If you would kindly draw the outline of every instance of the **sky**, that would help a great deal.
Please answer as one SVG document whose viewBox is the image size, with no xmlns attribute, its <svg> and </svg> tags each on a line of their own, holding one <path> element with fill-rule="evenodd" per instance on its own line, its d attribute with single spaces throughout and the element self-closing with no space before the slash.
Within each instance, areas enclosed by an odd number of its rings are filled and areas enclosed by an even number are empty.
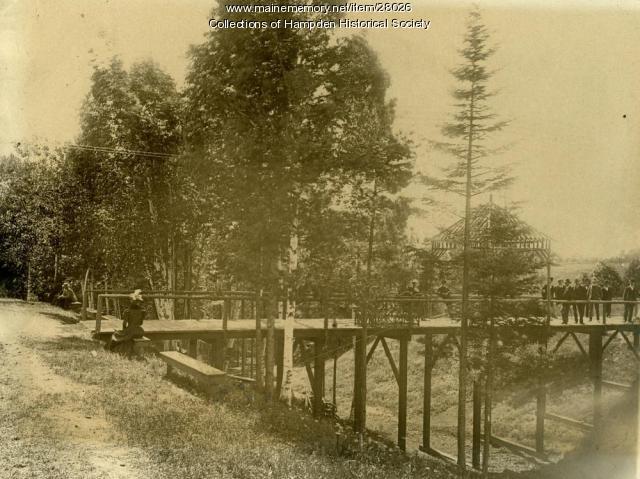
<svg viewBox="0 0 640 479">
<path fill-rule="evenodd" d="M 512 122 L 495 140 L 511 147 L 496 161 L 512 163 L 516 181 L 508 190 L 494 194 L 493 201 L 501 205 L 519 203 L 521 217 L 551 238 L 554 250 L 564 257 L 608 257 L 640 246 L 640 0 L 576 0 L 570 1 L 482 0 L 478 2 L 497 49 L 490 66 L 495 72 L 490 85 L 497 93 L 490 103 L 499 116 Z M 190 44 L 202 43 L 213 2 L 205 0 L 0 0 L 0 151 L 7 152 L 13 142 L 37 138 L 53 142 L 73 141 L 79 131 L 79 110 L 88 91 L 93 62 L 103 62 L 117 54 L 127 65 L 150 57 L 182 84 L 188 67 L 187 52 Z M 434 175 L 451 160 L 429 147 L 431 140 L 441 139 L 440 126 L 454 110 L 450 94 L 455 85 L 448 70 L 456 66 L 470 2 L 414 0 L 411 17 L 431 19 L 429 30 L 369 30 L 357 32 L 366 37 L 392 81 L 388 95 L 397 102 L 396 128 L 414 140 L 417 170 Z M 428 237 L 457 219 L 454 214 L 432 209 L 410 220 L 410 230 L 418 238 Z M 433 194 L 417 184 L 406 193 L 419 198 Z M 460 201 L 449 196 L 453 213 L 462 214 Z M 476 203 L 489 200 L 478 196 Z"/>
</svg>

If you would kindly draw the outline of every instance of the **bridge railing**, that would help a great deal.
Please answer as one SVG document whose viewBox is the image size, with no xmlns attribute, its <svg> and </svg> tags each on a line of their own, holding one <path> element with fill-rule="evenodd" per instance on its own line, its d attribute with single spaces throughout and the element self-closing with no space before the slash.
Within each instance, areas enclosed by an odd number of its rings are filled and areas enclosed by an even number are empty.
<svg viewBox="0 0 640 479">
<path fill-rule="evenodd" d="M 365 319 L 370 326 L 382 325 L 411 326 L 417 324 L 421 321 L 440 317 L 459 318 L 461 314 L 462 297 L 456 294 L 446 298 L 434 295 L 398 296 L 381 296 L 368 301 L 354 298 L 344 294 L 336 294 L 320 298 L 308 295 L 295 298 L 298 307 L 315 303 L 315 309 L 306 309 L 306 317 L 324 318 L 326 327 L 337 325 L 336 319 L 352 318 L 356 324 L 362 325 Z M 232 316 L 232 302 L 248 302 L 248 314 L 240 315 L 255 318 L 257 301 L 266 301 L 268 294 L 261 295 L 252 291 L 181 291 L 177 292 L 155 291 L 142 292 L 143 298 L 150 300 L 182 300 L 189 304 L 193 301 L 204 301 L 217 302 L 222 308 L 223 329 L 227 329 L 227 322 Z M 555 306 L 565 304 L 572 306 L 585 305 L 587 311 L 589 306 L 610 305 L 639 305 L 640 301 L 626 301 L 622 299 L 602 300 L 549 300 L 533 296 L 523 296 L 516 298 L 489 298 L 477 296 L 470 296 L 469 301 L 472 308 L 494 301 L 496 305 L 507 304 L 538 305 L 537 316 L 543 318 L 547 315 L 546 308 L 549 302 L 552 306 L 551 314 L 555 316 Z M 113 299 L 118 301 L 130 299 L 130 291 L 114 290 L 107 293 L 88 290 L 87 293 L 96 292 L 96 332 L 100 332 L 100 323 L 108 300 Z M 277 296 L 273 299 L 278 306 L 277 317 L 285 317 L 285 298 Z M 83 301 L 83 318 L 86 318 L 86 301 Z"/>
</svg>

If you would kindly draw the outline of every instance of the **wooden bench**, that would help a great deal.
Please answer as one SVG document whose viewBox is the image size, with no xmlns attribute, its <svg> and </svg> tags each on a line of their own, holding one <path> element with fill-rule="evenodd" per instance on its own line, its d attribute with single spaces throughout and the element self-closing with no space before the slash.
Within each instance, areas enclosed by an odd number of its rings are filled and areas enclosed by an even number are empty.
<svg viewBox="0 0 640 479">
<path fill-rule="evenodd" d="M 209 390 L 213 386 L 218 386 L 227 382 L 227 376 L 225 372 L 204 363 L 187 355 L 177 351 L 166 351 L 159 353 L 159 357 L 167 364 L 167 375 L 171 374 L 173 369 L 178 370 L 192 377 Z"/>
</svg>

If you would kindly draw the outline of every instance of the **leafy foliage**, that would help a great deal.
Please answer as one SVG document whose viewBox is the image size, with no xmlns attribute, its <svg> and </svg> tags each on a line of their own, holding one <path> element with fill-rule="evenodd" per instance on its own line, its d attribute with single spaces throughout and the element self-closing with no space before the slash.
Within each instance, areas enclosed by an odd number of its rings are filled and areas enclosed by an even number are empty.
<svg viewBox="0 0 640 479">
<path fill-rule="evenodd" d="M 601 285 L 609 284 L 613 296 L 622 294 L 624 287 L 622 278 L 616 269 L 603 262 L 599 262 L 594 270 L 593 275 L 597 283 Z"/>
<path fill-rule="evenodd" d="M 392 195 L 408 181 L 411 167 L 409 143 L 392 132 L 393 104 L 384 99 L 389 80 L 363 38 L 335 38 L 330 30 L 288 29 L 222 29 L 210 32 L 206 42 L 191 49 L 192 62 L 185 89 L 186 109 L 185 133 L 192 153 L 203 158 L 212 188 L 209 193 L 217 202 L 219 255 L 216 262 L 221 270 L 238 281 L 263 288 L 285 277 L 285 257 L 291 238 L 295 236 L 301 241 L 301 267 L 313 265 L 314 269 L 298 272 L 315 285 L 335 267 L 336 254 L 349 255 L 341 259 L 336 286 L 347 280 L 354 257 L 354 246 L 361 237 L 372 201 L 366 196 L 370 183 L 375 180 Z M 224 10 L 224 2 L 213 13 L 214 18 L 236 18 Z M 256 14 L 251 20 L 271 19 L 269 15 Z M 337 233 L 357 236 L 338 237 Z"/>
<path fill-rule="evenodd" d="M 636 285 L 640 285 L 640 258 L 633 258 L 630 262 L 625 272 L 625 276 L 624 277 L 626 281 L 632 280 L 635 281 Z"/>
</svg>

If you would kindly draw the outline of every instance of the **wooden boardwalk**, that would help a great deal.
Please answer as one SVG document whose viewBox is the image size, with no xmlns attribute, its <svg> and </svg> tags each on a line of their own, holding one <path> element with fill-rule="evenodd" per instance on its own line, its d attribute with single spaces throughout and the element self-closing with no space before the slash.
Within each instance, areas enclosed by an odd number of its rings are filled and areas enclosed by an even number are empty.
<svg viewBox="0 0 640 479">
<path fill-rule="evenodd" d="M 215 339 L 223 335 L 229 338 L 255 338 L 256 326 L 256 319 L 239 319 L 227 321 L 227 330 L 223 329 L 223 319 L 210 319 L 197 320 L 183 319 L 181 320 L 146 320 L 143 325 L 145 336 L 155 340 L 176 339 Z M 372 326 L 367 330 L 370 335 L 381 335 L 393 337 L 399 334 L 421 335 L 426 334 L 448 334 L 457 332 L 460 328 L 460 323 L 446 317 L 424 319 L 417 324 L 410 327 L 393 323 L 380 327 Z M 571 323 L 564 325 L 560 319 L 552 319 L 550 325 L 554 332 L 564 332 L 587 333 L 597 329 L 609 330 L 640 331 L 640 323 L 624 323 L 622 317 L 607 318 L 607 323 L 585 320 L 584 324 Z M 325 334 L 325 320 L 321 318 L 296 319 L 294 325 L 294 337 L 302 339 L 311 339 Z M 347 337 L 359 334 L 361 329 L 353 319 L 329 319 L 327 331 L 331 336 Z M 103 338 L 110 336 L 115 330 L 122 328 L 122 321 L 112 316 L 103 316 L 98 337 Z M 275 334 L 282 334 L 284 327 L 284 319 L 275 319 Z M 95 330 L 95 320 L 82 321 L 85 327 L 91 331 Z M 262 319 L 261 325 L 264 332 L 267 328 L 267 319 Z M 540 326 L 545 326 L 542 320 Z"/>
<path fill-rule="evenodd" d="M 294 348 L 298 348 L 304 361 L 313 397 L 313 413 L 319 417 L 324 409 L 325 383 L 325 362 L 333 358 L 335 382 L 337 351 L 345 352 L 350 344 L 354 352 L 354 431 L 366 431 L 366 396 L 361 385 L 366 383 L 367 364 L 378 346 L 383 347 L 398 386 L 398 446 L 405 451 L 407 442 L 408 344 L 413 336 L 422 336 L 424 340 L 424 371 L 421 451 L 442 458 L 451 458 L 449 454 L 434 449 L 431 443 L 432 375 L 434 366 L 446 346 L 453 345 L 461 355 L 461 323 L 446 316 L 419 320 L 409 326 L 401 322 L 388 322 L 380 326 L 368 326 L 367 333 L 368 342 L 364 340 L 362 328 L 352 319 L 315 318 L 294 320 Z M 547 412 L 547 379 L 543 374 L 538 379 L 538 385 L 530 392 L 535 404 L 535 439 L 528 445 L 493 436 L 489 422 L 488 430 L 482 427 L 483 394 L 480 382 L 474 382 L 473 404 L 472 467 L 479 468 L 483 435 L 489 434 L 493 445 L 509 448 L 519 453 L 545 459 L 545 421 L 558 421 L 570 427 L 589 428 L 598 442 L 602 439 L 603 415 L 602 386 L 612 386 L 628 392 L 632 384 L 619 384 L 604 380 L 602 368 L 603 355 L 609 344 L 616 339 L 625 342 L 632 357 L 640 364 L 640 323 L 624 323 L 622 316 L 612 316 L 605 323 L 585 319 L 583 324 L 563 324 L 560 318 L 551 319 L 548 331 L 548 354 L 553 355 L 564 344 L 575 343 L 580 351 L 593 384 L 593 424 L 586 424 L 574 419 Z M 275 318 L 273 329 L 269 332 L 267 319 L 262 319 L 258 331 L 255 319 L 231 319 L 225 307 L 225 319 L 146 320 L 143 325 L 145 336 L 154 341 L 181 340 L 186 341 L 189 355 L 197 359 L 199 340 L 211 345 L 206 355 L 216 368 L 223 370 L 231 355 L 226 354 L 230 339 L 240 339 L 242 371 L 250 357 L 249 374 L 255 370 L 256 385 L 278 398 L 283 382 L 284 321 Z M 111 315 L 101 315 L 101 321 L 97 322 L 92 310 L 93 320 L 82 321 L 83 326 L 97 339 L 106 340 L 116 329 L 122 329 L 122 321 Z M 521 327 L 528 329 L 547 328 L 546 319 L 540 318 L 539 326 L 528 322 Z M 387 343 L 389 339 L 399 341 L 399 355 L 392 354 Z M 457 464 L 466 464 L 466 451 L 459 447 Z M 332 351 L 328 344 L 337 339 L 343 345 Z M 467 423 L 459 420 L 458 429 L 464 431 Z M 247 343 L 252 344 L 250 355 L 246 350 Z M 507 325 L 496 328 L 513 328 L 518 326 Z"/>
</svg>

